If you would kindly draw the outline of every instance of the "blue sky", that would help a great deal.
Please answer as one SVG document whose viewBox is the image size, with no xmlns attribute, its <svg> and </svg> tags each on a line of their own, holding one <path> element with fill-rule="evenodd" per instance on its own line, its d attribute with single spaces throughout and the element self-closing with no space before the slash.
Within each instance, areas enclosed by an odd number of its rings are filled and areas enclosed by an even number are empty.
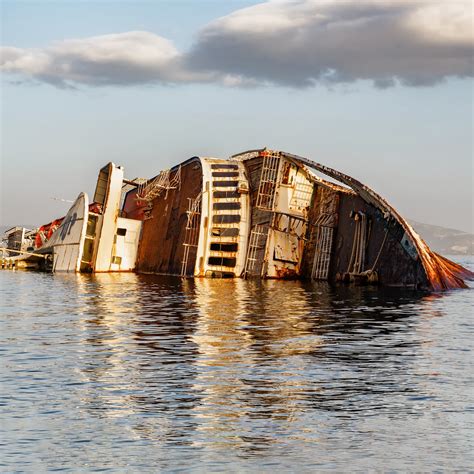
<svg viewBox="0 0 474 474">
<path fill-rule="evenodd" d="M 99 167 L 111 160 L 124 166 L 128 178 L 152 175 L 193 155 L 225 157 L 249 148 L 266 146 L 306 156 L 355 176 L 387 198 L 404 216 L 418 221 L 473 231 L 473 99 L 472 78 L 454 62 L 423 63 L 423 57 L 416 59 L 423 69 L 415 69 L 412 62 L 398 60 L 395 66 L 384 61 L 390 44 L 397 40 L 395 27 L 386 41 L 380 40 L 381 57 L 371 46 L 356 62 L 349 54 L 338 57 L 336 76 L 318 76 L 322 64 L 312 61 L 328 54 L 330 46 L 316 48 L 315 25 L 307 25 L 308 7 L 294 15 L 296 4 L 283 3 L 289 15 L 267 8 L 242 10 L 259 2 L 2 2 L 2 46 L 13 48 L 21 61 L 2 75 L 2 224 L 41 224 L 65 213 L 69 205 L 51 198 L 74 199 L 81 190 L 92 192 Z M 88 38 L 87 51 L 91 51 L 100 35 L 114 35 L 112 41 L 120 40 L 119 52 L 138 41 L 150 41 L 153 48 L 163 45 L 166 62 L 170 53 L 184 69 L 165 63 L 159 71 L 146 65 L 139 74 L 121 56 L 118 65 L 127 67 L 118 85 L 113 74 L 122 74 L 122 70 L 89 69 L 84 57 L 72 59 L 69 39 Z M 48 47 L 66 41 L 61 51 L 61 61 L 68 61 L 67 75 L 58 76 L 57 69 L 33 69 L 24 66 L 23 55 L 55 55 Z M 304 41 L 285 59 L 285 47 L 266 35 L 289 18 Z M 373 82 L 394 75 L 402 79 L 383 89 Z M 412 50 L 429 58 L 438 51 L 426 48 L 415 45 Z M 249 17 L 259 34 L 245 33 Z M 149 36 L 125 37 L 119 35 L 139 31 Z M 351 38 L 359 38 L 360 32 L 350 30 Z M 375 17 L 388 18 L 385 11 Z M 378 24 L 371 20 L 367 29 Z M 357 50 L 367 44 L 366 37 Z M 320 6 L 310 2 L 311 9 Z M 268 49 L 274 43 L 276 51 Z"/>
</svg>

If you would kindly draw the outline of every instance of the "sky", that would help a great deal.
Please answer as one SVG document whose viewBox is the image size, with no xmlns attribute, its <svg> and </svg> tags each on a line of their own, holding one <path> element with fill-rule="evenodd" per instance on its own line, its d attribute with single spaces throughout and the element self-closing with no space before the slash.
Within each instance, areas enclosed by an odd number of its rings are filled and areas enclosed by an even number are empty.
<svg viewBox="0 0 474 474">
<path fill-rule="evenodd" d="M 376 190 L 408 219 L 473 232 L 473 24 L 471 1 L 391 0 L 205 1 L 1 1 L 1 225 L 40 225 L 65 214 L 71 201 L 82 191 L 92 194 L 99 168 L 110 161 L 124 166 L 127 178 L 149 177 L 192 156 L 226 157 L 244 150 L 266 146 L 304 156 L 349 174 Z"/>
</svg>

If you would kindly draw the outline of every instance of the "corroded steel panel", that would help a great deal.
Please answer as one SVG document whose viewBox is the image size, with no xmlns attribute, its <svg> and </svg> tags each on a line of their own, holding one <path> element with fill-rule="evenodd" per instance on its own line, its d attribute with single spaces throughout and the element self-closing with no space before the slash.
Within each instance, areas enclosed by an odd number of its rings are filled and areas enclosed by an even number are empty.
<svg viewBox="0 0 474 474">
<path fill-rule="evenodd" d="M 342 192 L 316 184 L 316 188 L 308 215 L 309 224 L 302 266 L 302 274 L 307 278 L 313 278 L 315 273 L 314 268 L 319 264 L 314 260 L 318 258 L 317 252 L 322 253 L 324 248 L 324 257 L 330 262 L 332 255 L 332 241 L 322 246 L 321 238 L 329 232 L 321 229 L 333 229 L 337 227 L 339 211 L 340 193 Z M 329 267 L 325 264 L 325 270 L 326 280 L 329 276 Z M 331 231 L 331 240 L 333 235 Z"/>
<path fill-rule="evenodd" d="M 474 273 L 433 252 L 413 229 L 388 202 L 367 186 L 352 177 L 326 166 L 303 157 L 283 152 L 269 150 L 265 149 L 250 150 L 233 156 L 232 158 L 246 162 L 246 166 L 252 167 L 260 158 L 271 155 L 281 157 L 294 162 L 304 169 L 309 168 L 317 171 L 343 184 L 342 186 L 327 181 L 313 174 L 311 178 L 313 182 L 328 189 L 339 192 L 350 200 L 360 199 L 369 214 L 377 214 L 375 222 L 382 223 L 382 232 L 379 225 L 374 225 L 372 238 L 368 235 L 367 246 L 376 245 L 378 239 L 380 246 L 372 264 L 384 269 L 384 281 L 399 285 L 411 285 L 417 287 L 423 287 L 436 291 L 453 288 L 466 288 L 463 278 L 474 279 Z M 341 242 L 342 237 L 348 238 L 348 234 L 343 231 L 338 231 L 340 252 L 338 259 L 339 263 L 335 262 L 336 268 L 343 265 L 340 260 L 344 260 L 344 252 L 350 252 L 347 245 Z M 363 251 L 364 259 L 370 259 L 371 253 L 370 248 Z M 351 223 L 347 221 L 339 224 L 337 229 L 341 229 L 345 226 L 351 227 Z M 285 173 L 282 179 L 288 179 Z M 364 239 L 367 237 L 364 230 Z"/>
<path fill-rule="evenodd" d="M 424 272 L 420 259 L 415 259 L 400 245 L 404 235 L 404 229 L 394 220 L 387 222 L 379 209 L 368 203 L 359 196 L 345 194 L 340 196 L 339 220 L 334 245 L 334 257 L 330 269 L 330 279 L 334 281 L 338 275 L 343 275 L 350 272 L 351 257 L 353 252 L 353 244 L 356 233 L 357 222 L 350 215 L 355 212 L 364 213 L 367 218 L 367 229 L 368 235 L 362 271 L 372 270 L 377 272 L 380 284 L 388 286 L 428 287 L 429 283 Z"/>
<path fill-rule="evenodd" d="M 202 174 L 200 161 L 196 159 L 187 162 L 181 166 L 181 184 L 180 188 L 169 190 L 161 194 L 153 200 L 150 218 L 144 221 L 138 253 L 137 272 L 144 272 L 174 274 L 180 275 L 184 251 L 183 243 L 185 239 L 189 198 L 194 199 L 201 192 L 202 182 Z M 196 255 L 194 247 L 188 256 L 189 268 L 194 268 Z M 171 173 L 176 173 L 178 169 L 173 169 Z"/>
<path fill-rule="evenodd" d="M 336 170 L 308 159 L 294 155 L 283 153 L 284 156 L 288 156 L 348 186 L 353 190 L 367 203 L 372 205 L 381 211 L 385 219 L 393 219 L 400 225 L 415 248 L 419 257 L 428 282 L 428 287 L 436 291 L 453 288 L 465 288 L 466 285 L 449 260 L 441 258 L 428 247 L 428 246 L 413 229 L 390 204 L 374 191 L 357 180 Z M 469 278 L 474 278 L 474 273 L 465 270 L 463 274 L 469 275 Z"/>
</svg>

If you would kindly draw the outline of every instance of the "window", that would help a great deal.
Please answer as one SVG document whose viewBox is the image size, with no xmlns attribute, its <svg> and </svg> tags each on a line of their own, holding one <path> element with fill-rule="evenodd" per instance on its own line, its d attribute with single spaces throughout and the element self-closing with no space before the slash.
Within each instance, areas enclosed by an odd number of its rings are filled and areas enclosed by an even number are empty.
<svg viewBox="0 0 474 474">
<path fill-rule="evenodd" d="M 238 169 L 238 165 L 232 164 L 211 164 L 211 169 L 232 169 L 236 170 Z"/>
<path fill-rule="evenodd" d="M 232 252 L 236 252 L 238 249 L 238 244 L 236 243 L 224 243 L 221 242 L 217 243 L 211 243 L 210 248 L 211 251 Z"/>
<path fill-rule="evenodd" d="M 213 205 L 213 209 L 218 210 L 240 210 L 241 206 L 240 202 L 214 202 Z"/>
<path fill-rule="evenodd" d="M 213 186 L 216 187 L 237 187 L 238 185 L 238 181 L 213 181 Z"/>
<path fill-rule="evenodd" d="M 239 228 L 223 228 L 213 227 L 211 231 L 212 236 L 233 237 L 237 237 L 239 234 Z"/>
<path fill-rule="evenodd" d="M 214 191 L 213 196 L 213 197 L 217 199 L 222 198 L 240 198 L 240 193 L 239 195 L 238 191 Z"/>
<path fill-rule="evenodd" d="M 216 257 L 209 257 L 208 262 L 209 265 L 216 266 L 235 267 L 236 265 L 236 258 Z"/>
<path fill-rule="evenodd" d="M 235 178 L 239 176 L 239 173 L 236 171 L 215 171 L 217 172 L 213 172 L 212 175 L 214 177 L 222 177 Z"/>
<path fill-rule="evenodd" d="M 239 223 L 241 218 L 241 216 L 237 214 L 234 214 L 230 215 L 214 215 L 213 218 L 213 223 L 220 224 L 235 223 Z"/>
</svg>

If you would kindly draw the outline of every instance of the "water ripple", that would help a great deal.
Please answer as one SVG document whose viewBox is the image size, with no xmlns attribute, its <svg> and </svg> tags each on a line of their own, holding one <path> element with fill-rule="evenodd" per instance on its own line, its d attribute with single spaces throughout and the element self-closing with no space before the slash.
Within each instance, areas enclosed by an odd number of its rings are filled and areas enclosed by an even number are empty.
<svg viewBox="0 0 474 474">
<path fill-rule="evenodd" d="M 60 470 L 76 472 L 228 471 L 321 470 L 469 470 L 474 468 L 472 445 L 474 402 L 472 395 L 473 289 L 433 296 L 409 291 L 292 282 L 225 280 L 182 280 L 170 277 L 128 274 L 78 275 L 56 275 L 0 271 L 1 302 L 0 315 L 2 333 L 0 383 L 0 468 L 3 472 Z"/>
</svg>

